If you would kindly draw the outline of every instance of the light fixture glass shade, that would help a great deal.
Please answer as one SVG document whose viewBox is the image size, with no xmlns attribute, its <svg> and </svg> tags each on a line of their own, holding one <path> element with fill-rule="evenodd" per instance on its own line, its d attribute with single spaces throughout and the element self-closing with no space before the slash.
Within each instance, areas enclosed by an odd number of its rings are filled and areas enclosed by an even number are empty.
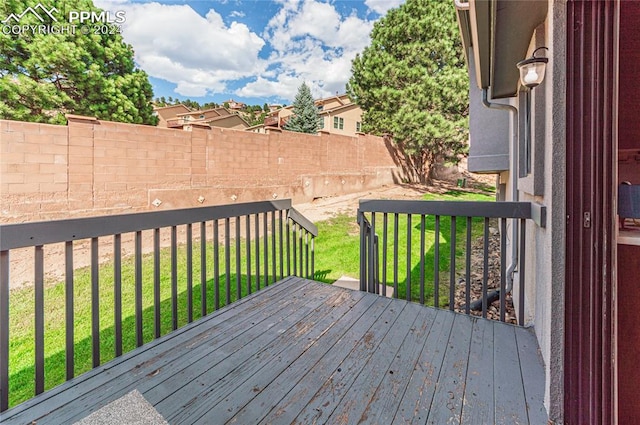
<svg viewBox="0 0 640 425">
<path fill-rule="evenodd" d="M 520 79 L 522 84 L 527 87 L 533 88 L 540 84 L 543 80 L 545 75 L 546 65 L 548 61 L 548 58 L 540 58 L 532 57 L 517 63 L 520 73 Z"/>
</svg>

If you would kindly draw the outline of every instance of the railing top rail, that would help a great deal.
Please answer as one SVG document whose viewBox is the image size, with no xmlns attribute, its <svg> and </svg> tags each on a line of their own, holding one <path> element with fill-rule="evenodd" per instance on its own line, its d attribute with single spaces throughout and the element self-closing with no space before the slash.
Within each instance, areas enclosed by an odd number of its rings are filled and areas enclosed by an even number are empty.
<svg viewBox="0 0 640 425">
<path fill-rule="evenodd" d="M 162 211 L 137 213 L 36 222 L 0 225 L 0 251 L 26 247 L 112 235 L 187 224 L 274 211 L 286 210 L 291 208 L 291 199 L 264 201 Z M 309 221 L 300 214 L 299 218 Z"/>
<path fill-rule="evenodd" d="M 532 206 L 530 202 L 507 202 L 475 201 L 432 201 L 410 200 L 360 200 L 359 207 L 360 212 L 392 213 L 405 214 L 423 214 L 447 216 L 506 218 L 528 219 L 532 218 Z"/>
<path fill-rule="evenodd" d="M 317 226 L 310 221 L 294 208 L 289 208 L 288 216 L 294 221 L 299 224 L 315 237 L 319 236 L 318 235 L 318 231 Z"/>
</svg>

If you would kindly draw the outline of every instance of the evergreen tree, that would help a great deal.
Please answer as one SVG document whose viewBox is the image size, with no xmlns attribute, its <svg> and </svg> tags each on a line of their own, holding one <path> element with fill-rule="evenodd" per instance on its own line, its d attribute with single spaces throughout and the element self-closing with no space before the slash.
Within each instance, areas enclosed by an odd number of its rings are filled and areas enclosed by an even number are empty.
<svg viewBox="0 0 640 425">
<path fill-rule="evenodd" d="M 403 5 L 388 12 L 386 16 L 375 23 L 371 36 L 371 44 L 352 61 L 352 76 L 347 87 L 348 94 L 363 110 L 363 132 L 390 136 L 404 155 L 412 180 L 430 183 L 436 163 L 447 161 L 455 161 L 466 149 L 468 137 L 468 79 L 455 14 L 453 2 L 437 0 L 408 0 Z"/>
<path fill-rule="evenodd" d="M 193 111 L 196 111 L 201 109 L 200 104 L 196 101 L 194 101 L 190 99 L 187 99 L 181 102 L 183 104 Z"/>
<path fill-rule="evenodd" d="M 317 133 L 320 127 L 320 119 L 317 108 L 315 104 L 309 87 L 304 82 L 299 88 L 293 103 L 293 110 L 294 114 L 285 124 L 284 129 L 291 131 L 314 134 Z"/>
<path fill-rule="evenodd" d="M 46 2 L 45 7 L 55 3 L 57 12 L 52 11 L 56 21 L 45 13 L 41 13 L 44 23 L 34 13 L 26 13 L 20 19 L 19 25 L 25 29 L 17 33 L 6 31 L 0 32 L 0 112 L 0 118 L 38 122 L 65 123 L 64 113 L 71 113 L 96 117 L 100 119 L 133 123 L 156 124 L 157 118 L 153 116 L 152 97 L 152 88 L 145 72 L 135 68 L 132 47 L 126 44 L 114 26 L 110 26 L 108 31 L 95 31 L 85 34 L 78 29 L 74 32 L 45 33 L 24 28 L 28 25 L 68 26 L 66 12 L 72 10 L 101 12 L 90 0 L 66 0 L 62 2 Z M 0 9 L 0 15 L 20 14 L 28 8 L 38 6 L 38 0 L 4 0 Z"/>
<path fill-rule="evenodd" d="M 267 114 L 262 111 L 262 107 L 258 106 L 248 106 L 245 110 L 240 112 L 240 114 L 250 126 L 252 126 L 263 123 L 265 119 Z"/>
</svg>

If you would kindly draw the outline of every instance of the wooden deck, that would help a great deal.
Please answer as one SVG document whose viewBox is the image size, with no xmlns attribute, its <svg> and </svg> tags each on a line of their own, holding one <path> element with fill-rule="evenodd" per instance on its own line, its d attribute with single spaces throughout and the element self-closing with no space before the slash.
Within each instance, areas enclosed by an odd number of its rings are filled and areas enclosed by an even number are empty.
<svg viewBox="0 0 640 425">
<path fill-rule="evenodd" d="M 144 346 L 39 396 L 2 414 L 1 423 L 72 423 L 137 389 L 170 424 L 218 424 L 361 423 L 382 424 L 401 423 L 546 424 L 547 418 L 543 405 L 544 373 L 535 337 L 531 330 L 350 290 L 298 278 L 288 278 L 181 329 Z"/>
</svg>

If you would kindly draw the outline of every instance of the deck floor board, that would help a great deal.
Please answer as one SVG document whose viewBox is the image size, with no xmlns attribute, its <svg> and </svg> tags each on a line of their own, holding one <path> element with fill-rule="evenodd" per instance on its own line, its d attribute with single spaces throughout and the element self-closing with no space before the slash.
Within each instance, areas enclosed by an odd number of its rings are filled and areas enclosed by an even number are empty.
<svg viewBox="0 0 640 425">
<path fill-rule="evenodd" d="M 289 332 L 278 332 L 278 336 L 266 349 L 262 350 L 259 342 L 253 352 L 259 351 L 246 362 L 239 365 L 228 375 L 222 375 L 230 391 L 219 399 L 201 398 L 199 403 L 187 412 L 189 417 L 187 423 L 196 418 L 195 423 L 204 423 L 223 422 L 231 418 L 237 411 L 253 401 L 257 395 L 264 392 L 269 398 L 260 404 L 263 409 L 272 406 L 283 396 L 273 384 L 282 374 L 293 371 L 298 373 L 311 366 L 328 351 L 333 341 L 337 341 L 350 325 L 345 321 L 340 321 L 326 313 L 341 311 L 347 312 L 350 307 L 357 309 L 360 305 L 352 306 L 348 304 L 332 310 L 318 308 L 314 313 L 298 319 Z M 343 304 L 350 295 L 344 292 L 327 300 L 330 305 Z M 228 358 L 230 362 L 236 363 L 234 358 Z M 291 379 L 286 382 L 291 386 Z M 366 307 L 366 300 L 362 305 Z M 323 344 L 318 343 L 322 340 Z"/>
<path fill-rule="evenodd" d="M 211 340 L 213 334 L 239 323 L 243 316 L 236 313 L 243 308 L 245 303 L 251 302 L 251 308 L 257 311 L 277 312 L 277 307 L 292 302 L 291 297 L 279 296 L 280 291 L 286 290 L 286 285 L 271 288 L 274 299 L 255 299 L 247 297 L 215 313 L 184 327 L 180 331 L 168 335 L 161 339 L 153 341 L 106 364 L 74 379 L 12 409 L 11 416 L 18 416 L 22 410 L 29 409 L 28 417 L 37 418 L 45 416 L 56 416 L 61 423 L 70 423 L 74 417 L 85 417 L 87 410 L 99 404 L 104 404 L 123 396 L 143 383 L 146 376 L 156 369 L 182 358 L 181 343 L 190 347 Z M 301 293 L 309 286 L 307 281 L 299 284 Z M 62 409 L 62 412 L 51 412 L 52 406 L 56 409 Z M 90 387 L 86 384 L 88 380 L 92 381 Z M 9 416 L 8 412 L 2 416 Z"/>
<path fill-rule="evenodd" d="M 47 392 L 2 414 L 2 424 L 43 423 L 73 423 L 136 389 L 170 424 L 245 423 L 285 424 L 328 423 L 545 423 L 544 394 L 544 372 L 535 337 L 530 330 L 510 325 L 328 285 L 299 278 L 287 278 L 281 281 Z"/>
<path fill-rule="evenodd" d="M 433 397 L 429 412 L 427 423 L 436 425 L 447 423 L 454 417 L 454 423 L 460 422 L 462 411 L 464 391 L 466 382 L 473 318 L 461 315 L 456 315 L 452 324 L 451 333 L 452 338 L 449 339 Z"/>
<path fill-rule="evenodd" d="M 394 367 L 397 354 L 400 346 L 414 324 L 420 305 L 406 303 L 401 310 L 392 318 L 385 319 L 389 325 L 380 339 L 375 350 L 367 350 L 371 353 L 367 358 L 364 366 L 350 387 L 329 418 L 329 423 L 359 423 L 361 420 L 367 422 L 366 412 L 373 408 L 372 404 L 377 390 L 382 384 L 385 377 Z"/>
<path fill-rule="evenodd" d="M 496 410 L 494 423 L 499 424 L 512 424 L 521 418 L 527 419 L 526 405 L 525 400 L 524 387 L 520 365 L 519 355 L 516 342 L 516 336 L 513 328 L 503 327 L 498 327 L 494 329 L 494 337 L 501 342 L 494 347 L 494 362 L 500 367 L 494 367 L 494 390 Z"/>
<path fill-rule="evenodd" d="M 448 342 L 451 336 L 452 325 L 456 314 L 442 309 L 436 313 L 430 332 L 427 337 L 415 367 L 411 374 L 405 393 L 394 419 L 394 423 L 426 423 L 440 374 Z"/>
<path fill-rule="evenodd" d="M 417 305 L 410 306 L 416 308 L 415 315 L 415 320 L 398 349 L 395 357 L 384 375 L 383 379 L 362 416 L 368 422 L 383 424 L 392 423 L 395 415 L 399 408 L 412 374 L 416 370 L 420 355 L 423 351 L 434 321 L 436 310 L 430 309 Z"/>
<path fill-rule="evenodd" d="M 327 417 L 335 406 L 331 401 L 341 399 L 348 386 L 344 381 L 359 374 L 360 369 L 364 364 L 363 357 L 369 354 L 376 334 L 372 330 L 374 324 L 387 315 L 392 303 L 386 299 L 377 297 L 375 301 L 368 309 L 366 315 L 361 315 L 353 324 L 349 330 L 332 346 L 330 351 L 320 359 L 296 384 L 283 402 L 279 404 L 276 409 L 272 409 L 265 418 L 261 418 L 262 423 L 311 423 Z M 381 328 L 377 328 L 375 332 L 381 332 Z"/>
<path fill-rule="evenodd" d="M 319 287 L 302 284 L 299 293 L 289 296 L 277 297 L 276 302 L 270 303 L 258 299 L 241 310 L 241 314 L 225 314 L 226 310 L 220 310 L 222 320 L 216 320 L 216 317 L 204 318 L 212 323 L 190 338 L 177 337 L 171 340 L 170 349 L 167 347 L 169 340 L 156 351 L 160 354 L 142 357 L 140 362 L 133 369 L 126 362 L 119 368 L 122 373 L 116 376 L 108 369 L 105 374 L 113 377 L 108 381 L 104 382 L 98 387 L 81 395 L 75 404 L 75 409 L 67 409 L 58 419 L 63 423 L 69 423 L 80 419 L 85 416 L 85 412 L 98 402 L 105 400 L 105 404 L 112 400 L 122 396 L 135 389 L 143 393 L 148 400 L 155 394 L 147 395 L 148 390 L 157 386 L 163 387 L 164 395 L 171 394 L 171 399 L 176 400 L 175 394 L 182 387 L 175 382 L 188 383 L 202 373 L 203 364 L 209 366 L 212 357 L 217 358 L 234 349 L 242 339 L 235 338 L 239 334 L 248 334 L 265 333 L 258 327 L 254 327 L 253 323 L 263 323 L 267 320 L 284 320 L 283 316 L 276 314 L 284 309 L 304 309 L 309 302 L 314 305 L 321 302 Z M 214 351 L 210 350 L 211 345 L 218 348 Z M 77 391 L 83 392 L 83 387 L 79 387 Z M 267 332 L 267 338 L 271 338 Z M 194 371 L 193 375 L 188 373 Z"/>
<path fill-rule="evenodd" d="M 472 335 L 463 407 L 462 424 L 488 424 L 494 422 L 494 412 L 487 408 L 494 406 L 494 393 L 493 389 L 494 381 L 486 376 L 494 376 L 494 360 L 493 327 L 490 321 L 480 320 L 474 322 Z"/>
<path fill-rule="evenodd" d="M 150 390 L 148 399 L 168 420 L 187 421 L 189 417 L 197 416 L 201 410 L 208 410 L 212 404 L 218 405 L 249 377 L 255 377 L 263 367 L 272 367 L 274 361 L 292 346 L 285 342 L 294 339 L 300 326 L 313 321 L 322 321 L 330 310 L 317 308 L 336 296 L 324 298 L 316 295 L 305 300 L 301 308 L 287 308 L 288 315 L 275 314 L 260 326 L 253 326 L 254 332 L 239 332 L 233 329 L 228 331 L 230 343 L 208 353 L 203 359 L 175 373 L 169 372 L 164 386 Z M 319 328 L 310 328 L 309 332 L 317 331 Z M 183 409 L 183 405 L 189 405 L 189 409 Z M 146 398 L 147 392 L 141 391 Z M 304 335 L 297 340 L 302 341 Z"/>
</svg>

